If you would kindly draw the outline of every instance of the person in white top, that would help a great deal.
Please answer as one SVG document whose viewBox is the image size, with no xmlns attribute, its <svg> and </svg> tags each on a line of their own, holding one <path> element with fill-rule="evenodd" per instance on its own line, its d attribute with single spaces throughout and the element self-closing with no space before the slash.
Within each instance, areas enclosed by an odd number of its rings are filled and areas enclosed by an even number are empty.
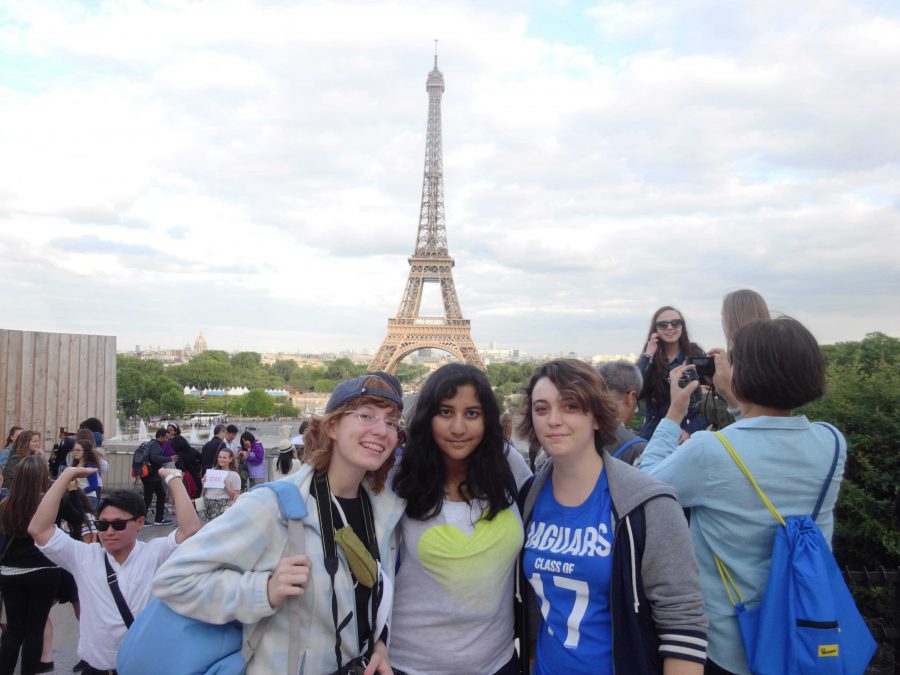
<svg viewBox="0 0 900 675">
<path fill-rule="evenodd" d="M 179 528 L 167 537 L 145 542 L 137 541 L 138 533 L 143 525 L 146 513 L 143 499 L 133 491 L 117 490 L 99 502 L 96 524 L 101 544 L 87 544 L 73 539 L 54 524 L 60 502 L 72 480 L 87 477 L 97 469 L 84 467 L 68 467 L 46 492 L 28 527 L 28 531 L 40 551 L 53 562 L 73 574 L 78 581 L 81 608 L 78 656 L 88 664 L 84 671 L 87 675 L 114 670 L 118 647 L 126 632 L 126 621 L 118 607 L 107 579 L 107 562 L 116 574 L 119 589 L 132 615 L 139 615 L 151 598 L 152 579 L 157 569 L 179 544 L 199 530 L 201 524 L 181 479 L 181 472 L 173 469 L 160 469 L 160 476 L 165 480 L 174 499 Z"/>
<path fill-rule="evenodd" d="M 273 475 L 276 480 L 293 474 L 300 470 L 302 463 L 298 458 L 295 446 L 289 440 L 283 439 L 277 447 L 278 454 L 273 460 Z"/>
<path fill-rule="evenodd" d="M 204 486 L 203 492 L 205 513 L 205 520 L 209 521 L 221 515 L 234 501 L 240 495 L 241 481 L 240 476 L 237 472 L 237 461 L 234 454 L 230 449 L 223 448 L 218 452 L 216 470 L 227 472 L 223 487 L 205 487 L 209 476 L 205 473 L 201 479 Z"/>
<path fill-rule="evenodd" d="M 410 423 L 409 436 L 393 485 L 394 492 L 408 502 L 401 523 L 400 563 L 396 575 L 390 654 L 393 672 L 409 675 L 453 675 L 460 673 L 507 675 L 520 672 L 514 645 L 513 591 L 516 559 L 524 541 L 523 526 L 515 500 L 519 488 L 532 475 L 523 457 L 504 439 L 498 405 L 486 375 L 472 365 L 448 364 L 435 371 L 424 384 Z"/>
</svg>

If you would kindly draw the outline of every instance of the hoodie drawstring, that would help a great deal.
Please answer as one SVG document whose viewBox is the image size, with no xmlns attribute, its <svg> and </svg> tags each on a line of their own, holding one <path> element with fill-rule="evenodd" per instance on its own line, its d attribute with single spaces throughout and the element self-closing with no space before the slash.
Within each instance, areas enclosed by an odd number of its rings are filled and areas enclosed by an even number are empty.
<svg viewBox="0 0 900 675">
<path fill-rule="evenodd" d="M 630 521 L 630 516 L 626 516 L 625 521 L 626 527 L 628 531 L 631 569 L 631 576 L 634 612 L 638 615 L 640 603 L 638 598 L 636 564 L 636 559 L 633 534 Z"/>
</svg>

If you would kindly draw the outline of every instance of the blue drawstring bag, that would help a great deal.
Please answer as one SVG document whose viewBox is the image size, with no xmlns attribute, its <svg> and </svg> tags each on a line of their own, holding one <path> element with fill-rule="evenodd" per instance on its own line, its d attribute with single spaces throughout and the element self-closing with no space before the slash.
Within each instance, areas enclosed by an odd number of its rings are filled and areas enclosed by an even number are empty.
<svg viewBox="0 0 900 675">
<path fill-rule="evenodd" d="M 835 437 L 835 450 L 832 465 L 811 515 L 782 517 L 762 491 L 732 446 L 720 432 L 716 434 L 779 523 L 774 539 L 770 569 L 761 605 L 750 609 L 745 607 L 740 593 L 725 565 L 714 553 L 716 565 L 736 613 L 749 668 L 754 675 L 862 675 L 876 650 L 876 643 L 858 610 L 827 543 L 815 521 L 833 477 L 839 453 L 837 434 L 828 425 L 824 425 Z"/>
</svg>

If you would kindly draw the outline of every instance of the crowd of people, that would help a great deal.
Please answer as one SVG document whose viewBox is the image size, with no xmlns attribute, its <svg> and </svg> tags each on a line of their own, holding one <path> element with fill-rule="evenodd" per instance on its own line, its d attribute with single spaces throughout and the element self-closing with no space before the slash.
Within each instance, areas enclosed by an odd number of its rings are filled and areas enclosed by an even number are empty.
<svg viewBox="0 0 900 675">
<path fill-rule="evenodd" d="M 429 375 L 410 411 L 396 376 L 377 371 L 338 383 L 321 416 L 305 422 L 299 438 L 278 444 L 272 467 L 275 478 L 295 486 L 309 513 L 304 520 L 305 554 L 285 555 L 289 527 L 272 490 L 249 490 L 266 479 L 265 451 L 254 435 L 220 424 L 200 452 L 184 441 L 176 424 L 157 431 L 148 448 L 150 471 L 143 479 L 144 496 L 123 490 L 102 496 L 102 442 L 89 429 L 56 451 L 66 453 L 54 482 L 32 432 L 13 428 L 2 455 L 9 494 L 0 505 L 0 530 L 5 536 L 0 578 L 8 622 L 0 644 L 0 675 L 11 673 L 21 653 L 22 673 L 49 672 L 43 630 L 66 573 L 76 580 L 81 626 L 79 650 L 87 674 L 115 672 L 117 648 L 132 620 L 154 595 L 179 614 L 215 624 L 238 620 L 248 635 L 265 620 L 246 673 L 286 673 L 292 645 L 300 641 L 304 672 L 418 675 L 546 673 L 664 673 L 668 675 L 750 673 L 734 613 L 717 566 L 726 564 L 749 607 L 764 594 L 776 524 L 714 430 L 735 448 L 757 481 L 783 514 L 809 514 L 824 482 L 837 438 L 839 458 L 816 520 L 829 541 L 847 449 L 841 433 L 793 412 L 825 392 L 825 366 L 816 338 L 799 321 L 771 316 L 762 297 L 745 289 L 726 296 L 721 310 L 726 345 L 706 351 L 690 340 L 684 315 L 669 305 L 655 311 L 638 363 L 619 361 L 594 367 L 570 358 L 540 364 L 525 387 L 517 432 L 533 452 L 519 453 L 485 373 L 470 365 L 446 364 Z M 170 536 L 143 543 L 137 537 L 155 498 L 155 523 L 165 523 L 167 491 L 179 526 Z M 638 434 L 630 429 L 640 403 L 645 413 Z M 203 523 L 191 498 L 203 497 Z M 292 635 L 292 619 L 299 615 L 302 632 Z"/>
</svg>

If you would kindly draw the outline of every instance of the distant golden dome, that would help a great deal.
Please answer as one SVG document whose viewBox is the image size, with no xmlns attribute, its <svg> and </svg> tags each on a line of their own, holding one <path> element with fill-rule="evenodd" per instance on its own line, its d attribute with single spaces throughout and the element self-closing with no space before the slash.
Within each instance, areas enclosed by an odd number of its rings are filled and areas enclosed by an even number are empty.
<svg viewBox="0 0 900 675">
<path fill-rule="evenodd" d="M 198 336 L 194 344 L 194 350 L 195 354 L 201 353 L 207 350 L 207 343 L 201 331 Z"/>
</svg>

